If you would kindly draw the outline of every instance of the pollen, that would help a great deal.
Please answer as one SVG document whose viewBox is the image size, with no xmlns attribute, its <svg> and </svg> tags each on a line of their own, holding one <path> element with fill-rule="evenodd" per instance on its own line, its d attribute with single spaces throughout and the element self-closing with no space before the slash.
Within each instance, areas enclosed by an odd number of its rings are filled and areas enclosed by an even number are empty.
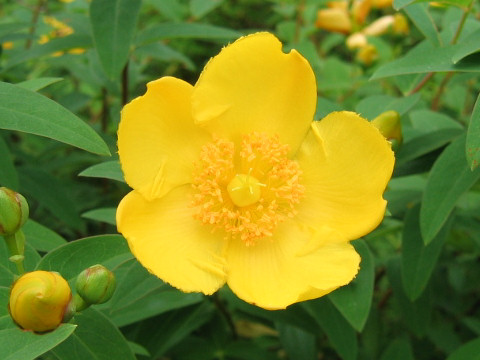
<svg viewBox="0 0 480 360">
<path fill-rule="evenodd" d="M 272 237 L 277 226 L 288 218 L 293 218 L 297 212 L 295 208 L 304 196 L 305 189 L 301 182 L 301 170 L 297 162 L 288 158 L 289 146 L 280 142 L 278 136 L 272 136 L 262 133 L 254 132 L 244 136 L 240 144 L 236 146 L 233 142 L 219 138 L 214 138 L 213 142 L 203 146 L 196 164 L 193 179 L 194 196 L 192 203 L 196 210 L 194 217 L 207 226 L 211 226 L 213 231 L 225 231 L 225 238 L 239 238 L 248 246 L 254 245 L 258 239 Z"/>
</svg>

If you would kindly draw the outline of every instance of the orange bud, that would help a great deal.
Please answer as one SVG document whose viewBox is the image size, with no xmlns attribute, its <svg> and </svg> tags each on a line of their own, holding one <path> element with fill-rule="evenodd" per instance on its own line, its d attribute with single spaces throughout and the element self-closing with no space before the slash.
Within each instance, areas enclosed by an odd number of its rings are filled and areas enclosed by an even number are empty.
<svg viewBox="0 0 480 360">
<path fill-rule="evenodd" d="M 378 57 L 378 53 L 376 48 L 375 46 L 371 44 L 367 44 L 367 45 L 359 49 L 359 50 L 356 57 L 358 61 L 362 63 L 367 66 L 371 65 Z"/>
<path fill-rule="evenodd" d="M 393 2 L 393 0 L 372 0 L 372 7 L 377 9 L 391 7 Z"/>
<path fill-rule="evenodd" d="M 352 8 L 352 12 L 353 18 L 356 24 L 361 25 L 365 22 L 365 20 L 369 13 L 371 8 L 371 0 L 354 0 L 354 2 Z"/>
<path fill-rule="evenodd" d="M 317 14 L 316 27 L 327 30 L 333 32 L 337 32 L 347 34 L 351 31 L 352 26 L 351 21 L 349 17 L 347 12 L 341 9 L 335 8 L 329 9 L 320 9 Z"/>
<path fill-rule="evenodd" d="M 9 307 L 10 313 L 14 321 L 21 327 L 26 330 L 31 330 L 37 332 L 43 332 L 55 329 L 60 325 L 72 297 L 70 288 L 66 280 L 56 272 L 40 271 L 34 271 L 25 274 L 18 279 L 12 286 L 10 294 Z"/>
</svg>

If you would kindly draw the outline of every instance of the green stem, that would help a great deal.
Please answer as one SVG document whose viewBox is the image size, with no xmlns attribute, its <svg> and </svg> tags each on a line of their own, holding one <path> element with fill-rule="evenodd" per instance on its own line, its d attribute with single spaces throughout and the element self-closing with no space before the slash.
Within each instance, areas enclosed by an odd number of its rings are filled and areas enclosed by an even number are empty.
<svg viewBox="0 0 480 360">
<path fill-rule="evenodd" d="M 20 276 L 25 273 L 23 262 L 24 258 L 24 251 L 25 237 L 22 231 L 18 230 L 15 234 L 11 235 L 6 235 L 4 236 L 10 256 L 9 259 L 16 264 L 17 270 Z"/>
<path fill-rule="evenodd" d="M 73 298 L 74 303 L 76 312 L 79 312 L 84 310 L 90 306 L 90 304 L 86 303 L 80 295 L 76 294 L 75 294 Z"/>
</svg>

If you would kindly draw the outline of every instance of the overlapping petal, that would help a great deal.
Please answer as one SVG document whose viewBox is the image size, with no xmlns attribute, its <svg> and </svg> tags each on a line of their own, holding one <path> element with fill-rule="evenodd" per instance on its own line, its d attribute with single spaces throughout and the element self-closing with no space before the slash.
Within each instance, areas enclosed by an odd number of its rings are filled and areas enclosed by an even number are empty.
<svg viewBox="0 0 480 360">
<path fill-rule="evenodd" d="M 191 182 L 193 163 L 197 159 L 200 147 L 210 139 L 210 134 L 194 124 L 191 114 L 191 103 L 190 99 L 193 87 L 184 81 L 171 77 L 164 77 L 158 80 L 148 83 L 146 94 L 133 100 L 123 108 L 118 133 L 118 144 L 120 161 L 127 183 L 148 199 L 153 199 L 163 195 L 175 186 Z"/>
<path fill-rule="evenodd" d="M 131 251 L 144 267 L 163 280 L 186 292 L 202 292 L 206 294 L 211 294 L 224 284 L 226 279 L 225 260 L 222 256 L 226 243 L 222 236 L 215 236 L 208 227 L 204 226 L 193 218 L 194 209 L 190 206 L 191 188 L 188 184 L 174 189 L 160 199 L 148 201 L 138 192 L 134 190 L 122 199 L 117 211 L 117 222 L 118 230 L 127 238 Z"/>
<path fill-rule="evenodd" d="M 305 197 L 298 207 L 298 219 L 311 227 L 317 228 L 327 226 L 343 235 L 339 239 L 351 240 L 359 238 L 377 227 L 384 217 L 386 202 L 382 196 L 393 170 L 394 156 L 389 144 L 376 128 L 355 113 L 343 111 L 332 113 L 319 122 L 313 123 L 310 131 L 297 155 L 297 159 L 303 171 L 303 183 L 305 187 Z"/>
<path fill-rule="evenodd" d="M 337 288 L 350 282 L 358 272 L 360 258 L 353 247 L 348 242 L 330 242 L 325 238 L 320 241 L 311 237 L 325 237 L 329 234 L 322 231 L 312 232 L 299 226 L 293 220 L 279 227 L 272 239 L 260 239 L 254 246 L 245 246 L 244 242 L 237 240 L 232 240 L 229 245 L 226 257 L 228 265 L 228 284 L 232 291 L 245 301 L 267 309 L 282 309 L 295 302 L 309 299 L 323 295 Z M 313 251 L 303 251 L 311 242 L 324 244 Z"/>
<path fill-rule="evenodd" d="M 316 83 L 314 74 L 308 62 L 294 49 L 289 54 L 282 53 L 282 45 L 278 39 L 269 33 L 258 33 L 241 38 L 225 48 L 207 64 L 194 88 L 192 99 L 193 118 L 199 125 L 207 127 L 211 132 L 237 142 L 243 135 L 255 131 L 280 136 L 280 142 L 291 145 L 292 153 L 298 148 L 306 133 L 314 116 L 316 101 Z"/>
</svg>

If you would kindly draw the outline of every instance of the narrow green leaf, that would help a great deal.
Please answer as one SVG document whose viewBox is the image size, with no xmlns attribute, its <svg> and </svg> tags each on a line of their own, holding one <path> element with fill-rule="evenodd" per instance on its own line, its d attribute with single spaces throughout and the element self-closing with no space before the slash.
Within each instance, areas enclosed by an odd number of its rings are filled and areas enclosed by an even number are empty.
<svg viewBox="0 0 480 360">
<path fill-rule="evenodd" d="M 148 56 L 162 61 L 169 62 L 179 62 L 184 65 L 186 69 L 194 71 L 196 69 L 196 65 L 192 60 L 182 53 L 166 45 L 158 42 L 143 45 L 135 49 L 135 54 L 138 55 Z"/>
<path fill-rule="evenodd" d="M 281 343 L 287 354 L 289 359 L 306 360 L 313 360 L 317 359 L 315 340 L 315 336 L 314 335 L 299 328 L 283 323 L 277 323 L 276 327 L 279 331 Z"/>
<path fill-rule="evenodd" d="M 63 277 L 69 281 L 76 277 L 81 271 L 90 266 L 97 264 L 101 264 L 107 267 L 112 268 L 122 262 L 132 257 L 126 241 L 121 235 L 100 235 L 86 238 L 70 242 L 53 250 L 41 259 L 37 266 L 37 270 L 50 270 L 60 272 Z"/>
<path fill-rule="evenodd" d="M 478 338 L 470 341 L 463 345 L 458 349 L 451 354 L 446 360 L 480 360 L 480 338 Z"/>
<path fill-rule="evenodd" d="M 387 95 L 376 95 L 365 98 L 358 102 L 357 106 L 355 107 L 355 111 L 359 113 L 367 119 L 373 120 L 377 116 L 386 111 L 393 110 L 397 111 L 401 115 L 403 115 L 409 111 L 420 99 L 420 94 L 417 93 L 413 95 L 401 98 L 397 98 Z"/>
<path fill-rule="evenodd" d="M 114 359 L 131 360 L 136 359 L 128 343 L 120 331 L 102 314 L 94 309 L 90 308 L 75 315 L 74 322 L 78 325 L 75 333 L 65 341 L 51 351 L 56 358 L 60 360 L 110 360 Z"/>
<path fill-rule="evenodd" d="M 321 298 L 319 299 L 302 303 L 303 306 L 317 322 L 326 334 L 333 347 L 343 360 L 354 360 L 357 358 L 358 348 L 356 335 L 355 331 L 345 319 L 336 309 L 328 298 Z"/>
<path fill-rule="evenodd" d="M 415 301 L 423 292 L 430 278 L 446 239 L 451 226 L 447 223 L 428 245 L 425 245 L 422 239 L 419 220 L 420 210 L 420 206 L 418 205 L 411 209 L 407 213 L 402 238 L 402 275 L 403 285 L 405 292 L 411 301 Z"/>
<path fill-rule="evenodd" d="M 127 62 L 132 41 L 134 36 L 137 19 L 141 4 L 141 0 L 92 0 L 90 7 L 90 18 L 95 46 L 97 52 L 101 63 L 106 74 L 112 79 L 116 79 L 120 74 Z"/>
<path fill-rule="evenodd" d="M 123 174 L 118 159 L 113 161 L 109 161 L 93 165 L 79 173 L 79 176 L 89 177 L 104 178 L 110 179 L 122 182 L 125 182 Z"/>
<path fill-rule="evenodd" d="M 27 243 L 37 250 L 37 251 L 48 252 L 58 247 L 67 243 L 65 239 L 53 231 L 46 227 L 38 223 L 31 219 L 30 219 L 23 225 L 22 230 L 25 234 Z"/>
<path fill-rule="evenodd" d="M 25 132 L 47 137 L 85 150 L 94 153 L 104 155 L 111 155 L 105 143 L 97 133 L 78 117 L 57 103 L 39 94 L 8 83 L 0 82 L 0 128 Z"/>
<path fill-rule="evenodd" d="M 191 23 L 164 23 L 162 24 L 156 25 L 146 29 L 140 33 L 137 39 L 137 44 L 145 44 L 154 42 L 163 39 L 181 38 L 204 39 L 209 39 L 232 40 L 244 35 L 237 31 L 230 29 L 207 24 Z"/>
<path fill-rule="evenodd" d="M 428 4 L 422 4 L 418 3 L 416 4 L 412 4 L 408 6 L 404 9 L 406 13 L 411 20 L 415 25 L 431 43 L 437 46 L 441 46 L 441 40 L 438 31 L 434 22 L 431 16 L 428 11 Z"/>
<path fill-rule="evenodd" d="M 369 314 L 373 295 L 374 281 L 374 259 L 366 243 L 362 239 L 354 242 L 355 248 L 362 258 L 360 270 L 353 282 L 332 292 L 328 297 L 344 317 L 357 331 L 361 332 L 365 324 Z"/>
<path fill-rule="evenodd" d="M 203 297 L 200 293 L 193 293 L 185 294 L 165 283 L 155 276 L 151 274 L 142 266 L 134 258 L 123 263 L 113 270 L 117 281 L 117 288 L 111 300 L 98 308 L 117 326 L 124 326 L 176 309 L 191 305 L 202 301 Z"/>
<path fill-rule="evenodd" d="M 480 29 L 473 32 L 464 39 L 459 43 L 455 52 L 453 55 L 452 60 L 455 64 L 456 63 L 465 57 L 474 53 L 480 51 L 480 44 L 478 40 L 480 37 Z"/>
<path fill-rule="evenodd" d="M 237 360 L 278 360 L 278 358 L 273 352 L 268 349 L 265 349 L 256 344 L 255 342 L 243 340 L 236 340 L 228 344 L 224 350 L 225 354 L 230 358 Z"/>
<path fill-rule="evenodd" d="M 468 127 L 467 133 L 466 144 L 466 157 L 472 171 L 476 169 L 480 162 L 480 93 L 479 93 L 472 113 Z"/>
<path fill-rule="evenodd" d="M 101 222 L 107 223 L 112 225 L 116 225 L 116 208 L 98 208 L 100 209 L 96 209 L 88 211 L 82 214 L 81 216 L 88 219 L 95 220 Z"/>
<path fill-rule="evenodd" d="M 72 334 L 76 327 L 75 325 L 69 324 L 63 324 L 55 330 L 51 332 L 43 334 L 38 334 L 28 331 L 24 331 L 18 328 L 11 328 L 3 330 L 0 330 L 0 348 L 2 349 L 1 354 L 3 360 L 32 360 L 43 354 L 64 341 Z"/>
<path fill-rule="evenodd" d="M 204 16 L 215 9 L 217 7 L 222 4 L 223 0 L 190 0 L 190 11 L 193 17 L 197 18 L 198 19 Z"/>
<path fill-rule="evenodd" d="M 10 286 L 0 286 L 0 330 L 3 330 L 11 328 L 17 328 L 10 315 L 8 306 L 10 294 Z"/>
<path fill-rule="evenodd" d="M 28 80 L 15 84 L 16 85 L 31 91 L 37 91 L 59 81 L 63 80 L 63 78 L 47 77 L 43 78 L 37 78 Z"/>
<path fill-rule="evenodd" d="M 19 191 L 19 181 L 17 172 L 14 165 L 12 156 L 6 142 L 0 134 L 0 186 L 4 186 L 16 191 Z"/>
<path fill-rule="evenodd" d="M 399 10 L 408 5 L 412 4 L 415 0 L 394 0 L 393 3 L 393 8 L 398 11 Z"/>
<path fill-rule="evenodd" d="M 480 177 L 480 168 L 472 172 L 469 167 L 465 155 L 465 136 L 461 136 L 447 147 L 438 158 L 433 166 L 429 176 L 423 197 L 420 214 L 420 224 L 422 236 L 425 244 L 429 244 L 440 230 L 455 206 L 459 197 L 469 189 Z"/>
<path fill-rule="evenodd" d="M 444 47 L 436 47 L 430 42 L 425 40 L 408 52 L 405 56 L 383 65 L 378 68 L 372 76 L 370 80 L 399 75 L 418 73 L 441 72 L 447 72 L 451 71 L 456 72 L 480 72 L 479 54 L 472 55 L 461 60 L 456 64 L 453 63 L 452 58 L 457 48 L 458 47 L 449 45 Z"/>
</svg>

